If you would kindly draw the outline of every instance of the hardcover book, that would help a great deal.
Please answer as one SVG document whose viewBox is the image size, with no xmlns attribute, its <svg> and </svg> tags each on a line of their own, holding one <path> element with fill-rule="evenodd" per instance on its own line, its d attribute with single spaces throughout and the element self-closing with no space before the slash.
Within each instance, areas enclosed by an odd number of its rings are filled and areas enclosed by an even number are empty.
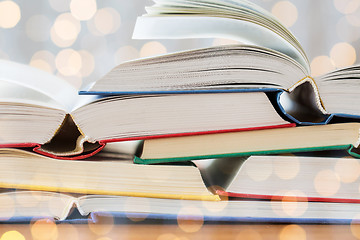
<svg viewBox="0 0 360 240">
<path fill-rule="evenodd" d="M 15 192 L 5 192 L 0 194 L 0 208 L 2 213 L 0 221 L 29 221 L 33 219 L 46 218 L 63 221 L 66 220 L 73 210 L 77 209 L 81 216 L 76 222 L 80 222 L 84 219 L 96 222 L 105 217 L 128 219 L 150 219 L 173 220 L 177 221 L 186 220 L 192 220 L 204 222 L 250 222 L 307 223 L 336 223 L 345 224 L 356 223 L 360 220 L 357 213 L 360 209 L 360 204 L 338 203 L 266 201 L 254 201 L 242 200 L 210 202 L 191 200 L 169 199 L 98 195 L 74 196 L 67 194 L 49 192 L 33 191 L 17 191 Z"/>
<path fill-rule="evenodd" d="M 67 219 L 76 208 L 84 220 L 90 216 L 95 221 L 103 216 L 136 219 L 151 219 L 176 220 L 189 219 L 203 221 L 262 222 L 333 223 L 348 223 L 358 220 L 357 209 L 360 202 L 358 195 L 358 181 L 360 174 L 360 163 L 358 159 L 347 157 L 343 158 L 311 156 L 279 156 L 252 156 L 248 158 L 231 158 L 203 160 L 194 162 L 201 172 L 204 182 L 217 198 L 211 198 L 203 196 L 196 198 L 158 197 L 162 194 L 127 194 L 114 195 L 108 188 L 118 180 L 114 179 L 110 185 L 103 181 L 98 182 L 101 171 L 97 177 L 92 177 L 92 186 L 87 186 L 82 174 L 76 177 L 77 181 L 87 188 L 89 192 L 77 191 L 73 194 L 70 188 L 79 183 L 73 183 L 68 186 L 68 192 L 63 192 L 60 184 L 56 189 L 47 188 L 47 191 L 36 191 L 32 188 L 14 191 L 10 189 L 2 189 L 0 195 L 1 221 L 13 220 L 18 221 L 40 217 L 51 218 L 62 221 Z M 198 177 L 189 177 L 190 171 L 171 166 L 174 171 L 169 171 L 166 165 L 161 174 L 149 166 L 137 166 L 143 169 L 153 170 L 154 174 L 171 176 L 170 183 L 175 191 L 179 192 L 181 188 L 186 187 L 175 172 L 180 171 L 186 178 L 186 185 L 193 188 L 198 185 Z M 146 185 L 160 193 L 165 183 L 158 181 L 164 176 L 148 179 Z M 145 175 L 144 171 L 138 171 L 139 175 L 132 174 L 126 166 L 124 172 L 129 171 L 128 175 L 118 170 L 120 176 L 136 182 Z M 19 168 L 20 175 L 16 177 L 22 179 L 24 173 L 30 174 L 32 170 L 24 170 Z M 19 149 L 11 155 L 7 154 L 7 158 L 19 162 L 13 155 L 18 154 Z M 38 169 L 46 169 L 50 164 L 40 164 L 36 161 Z M 84 171 L 90 170 L 87 163 L 83 163 Z M 45 181 L 41 184 L 53 185 L 54 181 Z M 41 170 L 37 170 L 38 178 L 42 176 Z M 6 181 L 19 181 L 9 177 Z M 95 190 L 99 185 L 103 191 Z M 52 159 L 51 161 L 63 162 L 64 161 Z M 52 171 L 48 171 L 50 175 L 55 176 Z M 110 170 L 108 176 L 113 176 Z M 71 175 L 67 178 L 75 179 Z M 116 163 L 113 163 L 116 171 Z M 5 163 L 1 165 L 6 167 Z M 121 188 L 126 186 L 117 186 Z"/>
<path fill-rule="evenodd" d="M 231 198 L 242 199 L 250 199 L 280 201 L 315 202 L 360 203 L 358 184 L 360 175 L 360 160 L 347 155 L 341 151 L 321 152 L 303 154 L 263 155 L 253 156 L 242 158 L 216 159 L 193 161 L 201 171 L 208 186 L 212 186 L 217 194 Z"/>
<path fill-rule="evenodd" d="M 199 171 L 193 164 L 165 165 L 153 165 L 145 166 L 133 164 L 131 155 L 125 155 L 104 150 L 100 153 L 86 160 L 80 161 L 70 161 L 51 158 L 23 150 L 2 148 L 0 151 L 0 163 L 1 167 L 0 182 L 0 187 L 8 189 L 29 190 L 36 190 L 80 194 L 116 195 L 146 197 L 190 199 L 194 199 L 214 201 L 220 200 L 219 196 L 208 190 L 204 183 Z"/>
<path fill-rule="evenodd" d="M 355 157 L 359 157 L 359 135 L 360 123 L 340 123 L 334 124 L 307 126 L 303 126 L 292 128 L 266 129 L 262 130 L 212 134 L 193 136 L 176 137 L 144 140 L 142 151 L 137 154 L 134 159 L 135 163 L 144 164 L 171 162 L 213 158 L 255 155 L 271 154 L 312 151 L 341 149 L 346 150 Z"/>
<path fill-rule="evenodd" d="M 56 77 L 36 69 L 23 65 L 1 60 L 0 65 L 0 110 L 1 116 L 0 147 L 35 147 L 35 151 L 48 156 L 66 159 L 71 158 L 77 159 L 89 157 L 102 149 L 107 142 L 187 135 L 198 135 L 210 133 L 239 131 L 253 129 L 288 127 L 293 127 L 296 125 L 281 118 L 265 93 L 261 92 L 251 92 L 244 94 L 234 93 L 214 94 L 216 93 L 203 94 L 135 95 L 112 96 L 101 98 L 78 95 L 76 90 L 66 82 Z"/>
<path fill-rule="evenodd" d="M 311 77 L 310 65 L 305 53 L 300 44 L 290 31 L 279 22 L 271 14 L 252 3 L 244 0 L 207 0 L 203 1 L 189 0 L 155 0 L 155 5 L 146 8 L 147 14 L 138 18 L 135 28 L 133 38 L 148 39 L 214 38 L 218 37 L 232 39 L 251 44 L 247 45 L 217 46 L 208 48 L 192 50 L 128 62 L 118 66 L 81 93 L 86 94 L 118 94 L 155 93 L 198 92 L 266 91 L 278 91 L 282 92 L 278 99 L 284 98 L 280 107 L 292 120 L 307 124 L 312 122 L 325 123 L 331 120 L 334 115 L 349 118 L 359 118 L 360 112 L 358 91 L 360 82 L 360 67 L 356 65 L 336 70 L 315 78 Z M 315 116 L 304 116 L 298 109 L 306 109 Z M 294 102 L 289 106 L 283 103 L 290 98 Z"/>
</svg>

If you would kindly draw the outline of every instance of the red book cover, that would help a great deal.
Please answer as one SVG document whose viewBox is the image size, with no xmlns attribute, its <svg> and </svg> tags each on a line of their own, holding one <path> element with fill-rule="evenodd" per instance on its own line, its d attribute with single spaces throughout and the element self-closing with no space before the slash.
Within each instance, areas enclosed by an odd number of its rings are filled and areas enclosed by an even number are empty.
<svg viewBox="0 0 360 240">
<path fill-rule="evenodd" d="M 107 143 L 124 141 L 139 140 L 151 139 L 160 138 L 165 138 L 185 136 L 198 135 L 212 134 L 221 133 L 231 132 L 248 131 L 262 130 L 266 129 L 281 128 L 296 127 L 296 123 L 287 123 L 287 124 L 267 126 L 250 128 L 233 129 L 219 130 L 199 132 L 179 133 L 173 134 L 169 134 L 146 136 L 132 137 L 112 139 L 108 139 L 99 141 L 100 146 L 96 149 L 90 152 L 75 155 L 71 156 L 58 156 L 47 152 L 42 150 L 40 144 L 34 143 L 20 143 L 4 144 L 0 144 L 0 148 L 33 148 L 33 151 L 40 154 L 57 159 L 68 160 L 76 160 L 85 159 L 94 155 L 103 149 Z"/>
<path fill-rule="evenodd" d="M 217 190 L 216 193 L 217 194 L 221 196 L 228 197 L 246 199 L 262 200 L 281 201 L 286 201 L 307 202 L 321 202 L 342 203 L 360 203 L 360 199 L 350 199 L 342 198 L 320 197 L 311 197 L 295 196 L 291 196 L 269 195 L 251 194 L 237 193 L 229 192 L 222 190 Z"/>
</svg>

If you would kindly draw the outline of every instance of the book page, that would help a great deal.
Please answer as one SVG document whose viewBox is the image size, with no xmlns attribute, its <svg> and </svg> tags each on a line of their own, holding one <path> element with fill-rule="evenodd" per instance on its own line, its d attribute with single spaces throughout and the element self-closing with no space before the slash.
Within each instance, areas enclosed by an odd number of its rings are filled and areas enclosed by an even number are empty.
<svg viewBox="0 0 360 240">
<path fill-rule="evenodd" d="M 64 110 L 64 106 L 59 103 L 52 98 L 44 94 L 37 91 L 18 84 L 13 82 L 9 82 L 0 80 L 0 102 L 13 103 L 20 103 L 40 106 L 45 107 L 49 107 L 51 108 Z"/>
<path fill-rule="evenodd" d="M 352 65 L 354 66 L 347 67 L 333 71 L 321 76 L 316 77 L 315 80 L 318 86 L 319 92 L 325 108 L 330 114 L 351 118 L 360 118 L 360 105 L 358 104 L 360 100 L 359 90 L 360 88 L 360 65 Z"/>
<path fill-rule="evenodd" d="M 223 38 L 235 40 L 247 44 L 261 46 L 276 50 L 289 56 L 298 62 L 310 73 L 309 65 L 307 59 L 290 43 L 281 37 L 276 33 L 262 26 L 250 22 L 233 19 L 221 18 L 208 16 L 196 17 L 170 16 L 172 17 L 161 16 L 163 17 L 139 17 L 137 20 L 133 35 L 133 38 L 138 39 L 170 39 L 193 38 Z M 176 28 L 176 32 L 172 30 Z"/>
<path fill-rule="evenodd" d="M 71 111 L 72 107 L 78 100 L 77 90 L 64 80 L 63 80 L 48 73 L 26 65 L 4 60 L 0 60 L 0 82 L 2 82 L 0 86 L 5 91 L 1 93 L 7 92 L 7 87 L 11 88 L 12 94 L 15 88 L 19 88 L 21 92 L 14 94 L 15 98 L 24 100 L 24 102 L 30 103 L 31 101 L 42 102 L 50 107 L 56 105 L 57 107 L 62 106 L 63 109 L 67 111 Z M 29 91 L 25 90 L 29 88 Z"/>
<path fill-rule="evenodd" d="M 14 191 L 7 189 L 1 189 L 0 198 L 0 211 L 1 213 L 0 220 L 5 221 L 11 219 L 18 219 L 20 220 L 30 218 L 47 218 L 54 219 L 65 220 L 69 214 L 70 211 L 75 203 L 75 198 L 70 195 L 66 194 L 57 193 L 41 191 L 24 191 L 18 190 Z"/>
</svg>

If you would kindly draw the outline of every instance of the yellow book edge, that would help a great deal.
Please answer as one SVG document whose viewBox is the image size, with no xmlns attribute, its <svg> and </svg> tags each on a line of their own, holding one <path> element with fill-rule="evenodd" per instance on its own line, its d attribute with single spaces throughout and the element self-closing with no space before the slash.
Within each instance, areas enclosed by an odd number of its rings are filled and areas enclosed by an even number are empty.
<svg viewBox="0 0 360 240">
<path fill-rule="evenodd" d="M 82 194 L 101 195 L 127 196 L 134 197 L 158 198 L 169 199 L 192 200 L 211 201 L 220 201 L 221 199 L 219 195 L 194 195 L 172 194 L 150 193 L 133 192 L 113 191 L 98 190 L 88 189 L 59 187 L 43 186 L 34 185 L 20 184 L 16 184 L 0 183 L 0 188 L 7 188 L 20 189 L 38 191 L 60 192 Z"/>
</svg>

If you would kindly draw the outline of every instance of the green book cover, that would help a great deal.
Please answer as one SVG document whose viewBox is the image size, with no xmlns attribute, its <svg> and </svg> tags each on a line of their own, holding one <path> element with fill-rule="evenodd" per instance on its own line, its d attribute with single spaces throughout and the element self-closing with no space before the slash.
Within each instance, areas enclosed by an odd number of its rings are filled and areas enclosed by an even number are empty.
<svg viewBox="0 0 360 240">
<path fill-rule="evenodd" d="M 280 154 L 285 153 L 306 152 L 313 151 L 336 150 L 346 150 L 351 155 L 355 157 L 360 158 L 360 153 L 358 149 L 354 148 L 354 146 L 350 144 L 345 145 L 329 146 L 307 148 L 283 149 L 266 151 L 244 152 L 213 155 L 206 155 L 196 156 L 168 158 L 148 159 L 142 159 L 141 156 L 134 156 L 134 163 L 139 164 L 150 164 L 165 163 L 178 162 L 194 160 L 208 159 L 217 158 L 232 157 L 236 157 L 254 155 L 259 155 Z"/>
</svg>

